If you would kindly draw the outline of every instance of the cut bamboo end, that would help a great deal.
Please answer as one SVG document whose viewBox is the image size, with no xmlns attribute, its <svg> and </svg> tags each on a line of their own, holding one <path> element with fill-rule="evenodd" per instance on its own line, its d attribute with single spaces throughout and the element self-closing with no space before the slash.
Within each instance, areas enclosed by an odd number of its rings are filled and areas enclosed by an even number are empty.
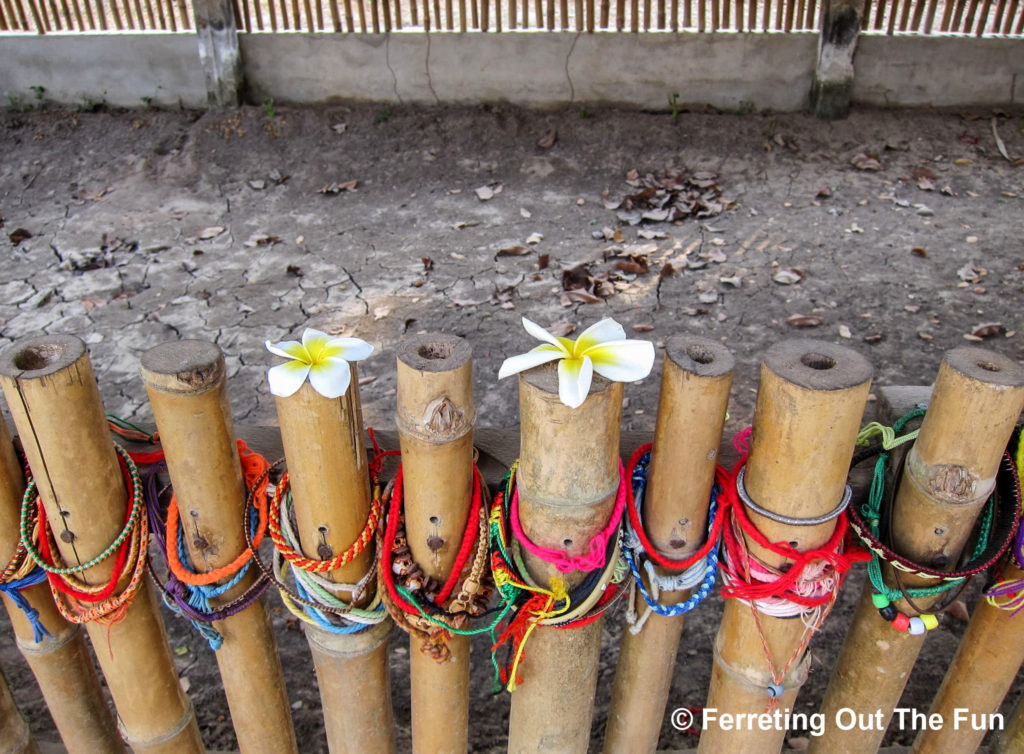
<svg viewBox="0 0 1024 754">
<path fill-rule="evenodd" d="M 643 516 L 646 531 L 660 553 L 672 559 L 682 558 L 700 548 L 707 536 L 708 495 L 712 486 L 734 369 L 734 358 L 722 344 L 703 338 L 677 335 L 668 341 L 647 492 L 644 499 Z"/>
<path fill-rule="evenodd" d="M 907 454 L 903 475 L 893 507 L 893 542 L 895 551 L 924 565 L 943 570 L 954 566 L 969 536 L 974 522 L 994 487 L 996 472 L 1011 433 L 1024 404 L 1024 369 L 1008 358 L 981 348 L 961 347 L 949 352 L 941 363 L 930 403 L 915 444 Z M 969 441 L 963 436 L 970 429 Z"/>
<path fill-rule="evenodd" d="M 812 518 L 828 514 L 839 504 L 845 488 L 850 461 L 869 392 L 873 368 L 863 356 L 849 348 L 817 340 L 801 339 L 780 342 L 767 351 L 761 367 L 761 377 L 745 482 L 748 494 L 761 508 L 795 518 Z M 749 510 L 751 520 L 769 541 L 784 541 L 801 551 L 818 547 L 828 540 L 835 528 L 834 519 L 817 525 L 794 526 L 781 523 Z M 772 565 L 782 564 L 778 557 L 753 546 L 756 553 Z"/>
<path fill-rule="evenodd" d="M 396 416 L 401 447 L 404 485 L 403 496 L 406 532 L 413 559 L 432 577 L 445 579 L 451 570 L 465 529 L 473 492 L 473 457 L 472 432 L 475 420 L 472 384 L 472 349 L 465 340 L 452 335 L 429 334 L 414 337 L 402 343 L 398 351 Z"/>
<path fill-rule="evenodd" d="M 402 453 L 404 522 L 412 558 L 427 575 L 443 582 L 449 577 L 465 533 L 473 494 L 473 429 L 475 418 L 472 385 L 472 349 L 464 339 L 447 334 L 426 334 L 404 340 L 398 350 L 396 417 Z M 440 664 L 420 651 L 422 642 L 413 636 L 410 661 L 413 752 L 465 753 L 468 742 L 469 700 L 468 694 L 470 646 L 468 637 L 452 636 L 447 642 L 448 660 Z"/>
<path fill-rule="evenodd" d="M 751 451 L 747 464 L 747 492 L 758 505 L 778 515 L 808 519 L 833 512 L 843 495 L 848 469 L 870 385 L 872 368 L 865 358 L 847 348 L 809 339 L 780 342 L 768 351 L 762 364 Z M 807 629 L 801 621 L 753 615 L 751 606 L 728 599 L 716 643 L 716 656 L 707 706 L 729 713 L 763 713 L 769 700 L 765 690 L 772 682 L 766 648 L 777 671 L 789 664 L 779 705 L 792 708 L 806 672 L 803 658 L 797 655 Z M 834 533 L 835 518 L 818 525 L 795 525 L 782 522 L 747 511 L 752 521 L 769 541 L 783 541 L 802 551 L 822 546 Z M 702 732 L 699 751 L 715 752 L 726 749 L 778 750 L 786 730 L 727 732 L 716 726 Z M 752 553 L 776 567 L 787 561 L 747 541 Z"/>
<path fill-rule="evenodd" d="M 147 351 L 142 357 L 141 372 L 158 428 L 185 533 L 185 545 L 195 570 L 204 573 L 229 565 L 248 548 L 243 533 L 246 490 L 228 400 L 225 363 L 221 349 L 208 341 L 185 340 L 162 344 Z M 225 640 L 216 655 L 240 748 L 248 752 L 295 752 L 297 747 L 276 641 L 262 602 L 257 601 L 238 613 L 214 624 Z M 257 578 L 258 570 L 251 566 L 238 584 L 213 602 L 221 605 L 243 594 Z M 259 704 L 253 704 L 252 688 L 261 689 Z"/>
<path fill-rule="evenodd" d="M 307 381 L 292 397 L 275 399 L 285 454 L 288 465 L 293 504 L 302 551 L 307 557 L 324 560 L 346 551 L 364 529 L 369 511 L 371 495 L 367 456 L 365 448 L 356 364 L 351 364 L 351 384 L 345 395 L 335 399 L 323 398 Z M 371 542 L 362 553 L 329 575 L 339 583 L 356 584 L 370 567 L 373 547 Z M 372 585 L 365 600 L 373 599 Z"/>
<path fill-rule="evenodd" d="M 643 525 L 652 543 L 666 558 L 681 559 L 699 549 L 707 539 L 709 499 L 733 376 L 734 358 L 721 343 L 693 336 L 674 336 L 667 344 L 652 458 L 643 505 Z M 605 739 L 605 753 L 655 752 L 670 691 L 676 656 L 685 616 L 668 617 L 652 614 L 645 620 L 641 633 L 624 632 Z M 689 592 L 661 592 L 663 605 L 684 601 Z M 636 594 L 636 609 L 641 612 L 647 607 L 642 595 Z"/>
<path fill-rule="evenodd" d="M 84 342 L 71 336 L 45 336 L 18 341 L 0 354 L 0 381 L 30 464 L 62 558 L 73 565 L 88 561 L 105 550 L 125 525 L 127 497 L 118 460 L 109 435 L 97 385 Z M 109 626 L 89 622 L 86 627 L 95 646 L 111 649 L 96 652 L 121 720 L 123 737 L 138 751 L 201 752 L 202 744 L 191 707 L 181 691 L 153 593 L 144 579 L 121 620 Z M 111 558 L 81 574 L 92 584 L 110 578 L 114 565 Z M 146 667 L 150 681 L 142 691 L 137 685 L 137 668 Z"/>
<path fill-rule="evenodd" d="M 94 373 L 84 343 L 73 335 L 39 336 L 16 342 L 0 353 L 0 380 L 49 520 L 55 532 L 58 550 L 66 563 L 77 565 L 86 562 L 103 552 L 125 524 L 126 494 L 116 453 L 110 440 Z M 82 575 L 96 584 L 110 577 L 114 564 L 108 560 Z M 88 501 L 87 510 L 80 501 Z M 90 469 L 84 476 L 80 469 Z"/>
<path fill-rule="evenodd" d="M 520 375 L 521 452 L 517 479 L 520 521 L 524 534 L 537 545 L 566 552 L 570 558 L 586 553 L 592 537 L 606 525 L 612 512 L 619 483 L 619 430 L 621 422 L 623 385 L 595 375 L 589 396 L 579 408 L 570 409 L 559 401 L 557 367 L 549 363 Z M 570 588 L 581 580 L 582 574 L 577 571 L 561 575 L 554 566 L 529 553 L 523 553 L 527 569 L 537 583 L 547 585 L 553 576 L 564 577 Z"/>
</svg>

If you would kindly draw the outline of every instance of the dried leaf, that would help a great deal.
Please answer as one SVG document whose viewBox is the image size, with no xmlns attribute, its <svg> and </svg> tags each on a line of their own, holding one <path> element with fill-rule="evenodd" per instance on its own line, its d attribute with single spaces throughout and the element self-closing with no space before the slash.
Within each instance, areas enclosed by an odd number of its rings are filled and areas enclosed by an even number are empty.
<svg viewBox="0 0 1024 754">
<path fill-rule="evenodd" d="M 543 238 L 543 234 L 539 232 L 533 232 L 526 240 L 526 244 L 531 245 L 535 245 L 540 243 Z"/>
<path fill-rule="evenodd" d="M 528 219 L 532 217 L 532 213 L 528 210 L 524 208 L 520 208 L 520 214 L 524 219 Z"/>
<path fill-rule="evenodd" d="M 550 254 L 539 254 L 536 266 L 539 271 L 545 269 L 549 266 L 550 260 Z"/>
<path fill-rule="evenodd" d="M 372 375 L 368 376 L 364 376 L 359 378 L 358 383 L 361 387 L 371 383 L 375 381 L 379 377 L 376 375 Z"/>
<path fill-rule="evenodd" d="M 582 290 L 572 290 L 561 294 L 561 302 L 563 306 L 568 306 L 574 303 L 600 303 L 604 300 L 597 296 Z"/>
<path fill-rule="evenodd" d="M 815 316 L 808 316 L 797 314 L 788 316 L 785 322 L 789 325 L 794 327 L 803 328 L 816 327 L 821 325 L 823 321 L 822 318 Z"/>
<path fill-rule="evenodd" d="M 841 338 L 848 339 L 852 338 L 852 333 L 850 329 L 847 325 L 839 324 L 838 331 Z"/>
<path fill-rule="evenodd" d="M 635 262 L 628 262 L 622 261 L 615 264 L 616 269 L 629 274 L 638 275 L 646 273 L 648 269 L 646 264 L 639 264 Z"/>
<path fill-rule="evenodd" d="M 928 254 L 927 250 L 921 247 L 915 247 L 911 249 L 911 254 L 923 258 L 928 258 L 929 254 Z"/>
<path fill-rule="evenodd" d="M 492 199 L 495 195 L 495 191 L 489 186 L 482 186 L 475 189 L 474 192 L 480 201 L 487 201 Z"/>
<path fill-rule="evenodd" d="M 782 285 L 790 285 L 798 283 L 803 279 L 804 271 L 801 269 L 789 267 L 780 267 L 773 276 L 774 281 Z"/>
<path fill-rule="evenodd" d="M 659 280 L 663 280 L 674 275 L 676 271 L 674 267 L 671 263 L 665 263 L 659 272 Z"/>
<path fill-rule="evenodd" d="M 432 258 L 428 257 L 421 257 L 421 261 L 423 265 L 425 273 L 431 271 L 434 269 L 434 262 Z"/>
<path fill-rule="evenodd" d="M 1002 334 L 1005 329 L 1004 324 L 997 322 L 990 322 L 976 325 L 972 330 L 970 334 L 975 337 L 981 339 L 996 336 Z"/>
<path fill-rule="evenodd" d="M 210 240 L 220 235 L 225 232 L 225 226 L 211 226 L 201 230 L 197 237 L 200 240 Z"/>
<path fill-rule="evenodd" d="M 923 191 L 935 191 L 936 187 L 934 183 L 929 179 L 925 178 L 919 178 L 917 183 L 918 188 Z"/>
<path fill-rule="evenodd" d="M 958 269 L 957 274 L 960 280 L 969 283 L 975 283 L 980 282 L 981 278 L 988 272 L 982 268 L 976 268 L 971 262 Z"/>
<path fill-rule="evenodd" d="M 521 245 L 517 245 L 515 246 L 501 249 L 497 252 L 496 257 L 515 257 L 529 255 L 531 250 Z"/>
<path fill-rule="evenodd" d="M 637 332 L 650 332 L 654 330 L 654 326 L 649 324 L 636 324 L 632 326 L 633 330 Z"/>
<path fill-rule="evenodd" d="M 373 310 L 373 318 L 375 322 L 386 317 L 391 313 L 390 307 L 382 306 L 383 307 L 378 307 Z"/>
<path fill-rule="evenodd" d="M 742 278 L 739 274 L 734 276 L 724 276 L 719 278 L 719 282 L 723 284 L 729 285 L 735 288 L 740 288 L 742 285 Z"/>
<path fill-rule="evenodd" d="M 865 335 L 863 339 L 865 343 L 871 343 L 871 344 L 880 342 L 884 339 L 884 335 L 880 333 L 870 333 Z"/>
<path fill-rule="evenodd" d="M 997 128 L 997 118 L 993 117 L 991 120 L 991 129 L 998 151 L 1008 162 L 1012 162 L 1012 161 L 1007 152 L 1005 144 L 998 133 Z"/>
<path fill-rule="evenodd" d="M 579 265 L 573 268 L 563 270 L 561 280 L 562 288 L 567 291 L 583 289 L 591 289 L 593 285 L 593 279 L 586 265 Z"/>
<path fill-rule="evenodd" d="M 351 180 L 343 182 L 333 182 L 324 186 L 317 190 L 317 193 L 325 195 L 332 195 L 344 192 L 353 192 L 357 190 L 358 180 Z"/>
<path fill-rule="evenodd" d="M 819 188 L 815 195 L 815 199 L 825 199 L 830 198 L 833 194 L 831 187 L 827 186 L 822 186 L 824 187 Z"/>
<path fill-rule="evenodd" d="M 576 324 L 569 321 L 563 321 L 554 324 L 547 328 L 549 332 L 557 337 L 566 337 L 576 330 Z"/>
<path fill-rule="evenodd" d="M 343 134 L 347 128 L 347 124 L 343 122 L 332 124 L 331 129 L 337 134 Z"/>
<path fill-rule="evenodd" d="M 543 149 L 551 149 L 557 141 L 558 135 L 557 130 L 551 128 L 543 137 L 537 141 L 537 146 Z"/>
<path fill-rule="evenodd" d="M 718 301 L 719 295 L 716 291 L 705 291 L 698 294 L 698 300 L 702 303 L 715 303 Z"/>
<path fill-rule="evenodd" d="M 881 171 L 884 167 L 876 157 L 870 156 L 864 153 L 859 153 L 849 160 L 853 166 L 860 170 L 867 171 Z"/>
<path fill-rule="evenodd" d="M 286 274 L 290 276 L 297 277 L 302 277 L 304 273 L 301 267 L 293 264 L 289 264 L 286 268 Z"/>
<path fill-rule="evenodd" d="M 24 228 L 18 228 L 9 234 L 9 239 L 14 246 L 18 246 L 22 242 L 33 237 L 33 234 Z"/>
<path fill-rule="evenodd" d="M 655 231 L 643 229 L 636 234 L 641 238 L 650 240 L 667 238 L 667 234 L 661 231 Z"/>
</svg>

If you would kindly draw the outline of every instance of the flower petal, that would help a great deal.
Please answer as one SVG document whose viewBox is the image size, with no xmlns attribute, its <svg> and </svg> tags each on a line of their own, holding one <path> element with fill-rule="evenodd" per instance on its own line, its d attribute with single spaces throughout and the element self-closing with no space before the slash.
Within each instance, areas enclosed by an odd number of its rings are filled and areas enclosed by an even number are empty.
<svg viewBox="0 0 1024 754">
<path fill-rule="evenodd" d="M 563 404 L 573 409 L 577 408 L 582 405 L 588 395 L 592 380 L 593 372 L 593 366 L 589 357 L 585 356 L 579 359 L 564 358 L 558 363 L 559 385 L 559 398 Z"/>
<path fill-rule="evenodd" d="M 523 325 L 527 332 L 537 339 L 548 343 L 560 349 L 564 349 L 564 345 L 561 344 L 559 338 L 553 335 L 536 323 L 523 316 L 522 321 Z M 565 355 L 569 355 L 567 351 Z"/>
<path fill-rule="evenodd" d="M 351 370 L 348 362 L 343 359 L 330 357 L 326 359 L 322 359 L 311 368 L 309 375 L 310 383 L 315 390 L 326 398 L 332 399 L 337 398 L 345 394 L 351 382 Z"/>
<path fill-rule="evenodd" d="M 507 358 L 500 367 L 498 375 L 499 379 L 521 372 L 560 358 L 564 358 L 566 354 L 560 349 L 548 344 L 544 344 L 533 349 L 527 353 Z"/>
<path fill-rule="evenodd" d="M 630 382 L 642 379 L 648 376 L 652 369 L 655 357 L 655 350 L 652 342 L 641 340 L 617 340 L 590 347 L 585 354 L 592 359 L 594 371 L 608 379 L 620 382 Z"/>
<path fill-rule="evenodd" d="M 296 359 L 301 361 L 308 362 L 308 354 L 302 344 L 297 341 L 292 340 L 273 343 L 266 341 L 265 345 L 268 351 L 282 357 L 290 359 Z"/>
<path fill-rule="evenodd" d="M 576 340 L 575 354 L 582 355 L 590 348 L 603 342 L 623 340 L 627 337 L 622 326 L 612 318 L 605 318 L 584 330 Z"/>
<path fill-rule="evenodd" d="M 359 338 L 339 338 L 330 339 L 321 351 L 321 358 L 328 358 L 337 357 L 349 362 L 362 360 L 368 357 L 373 351 L 373 346 Z"/>
<path fill-rule="evenodd" d="M 309 355 L 310 363 L 314 365 L 322 356 L 321 352 L 331 339 L 331 337 L 321 331 L 311 328 L 306 328 L 302 336 L 302 343 Z"/>
<path fill-rule="evenodd" d="M 299 390 L 310 370 L 310 366 L 300 361 L 293 360 L 269 369 L 267 374 L 270 390 L 273 395 L 280 397 L 289 397 Z"/>
</svg>

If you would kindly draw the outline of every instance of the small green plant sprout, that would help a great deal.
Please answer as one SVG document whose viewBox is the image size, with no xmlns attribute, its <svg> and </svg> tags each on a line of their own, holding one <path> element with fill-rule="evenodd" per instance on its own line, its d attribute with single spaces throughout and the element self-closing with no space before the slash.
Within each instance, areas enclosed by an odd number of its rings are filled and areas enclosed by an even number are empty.
<svg viewBox="0 0 1024 754">
<path fill-rule="evenodd" d="M 30 87 L 34 94 L 35 99 L 38 105 L 43 102 L 44 94 L 46 90 L 44 86 L 40 85 L 36 85 Z"/>
<path fill-rule="evenodd" d="M 590 119 L 594 118 L 594 113 L 590 111 L 585 107 L 581 107 L 578 111 L 578 117 L 581 119 Z"/>
<path fill-rule="evenodd" d="M 267 96 L 262 102 L 262 106 L 267 118 L 271 119 L 275 117 L 276 114 L 276 110 L 273 98 L 271 96 Z"/>
<path fill-rule="evenodd" d="M 153 108 L 153 96 L 140 96 L 140 100 L 146 108 Z"/>
<path fill-rule="evenodd" d="M 668 98 L 668 102 L 671 112 L 671 117 L 674 122 L 677 118 L 680 110 L 679 105 L 679 100 L 680 94 L 677 92 L 672 92 Z"/>
<path fill-rule="evenodd" d="M 387 122 L 390 118 L 392 114 L 389 108 L 384 108 L 377 113 L 374 120 L 374 124 L 381 124 Z"/>
</svg>

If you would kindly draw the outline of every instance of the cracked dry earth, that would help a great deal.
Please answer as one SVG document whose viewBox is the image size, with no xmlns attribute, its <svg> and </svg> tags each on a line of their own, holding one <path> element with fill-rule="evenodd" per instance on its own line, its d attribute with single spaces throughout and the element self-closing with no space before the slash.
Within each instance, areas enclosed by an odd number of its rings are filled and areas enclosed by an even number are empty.
<svg viewBox="0 0 1024 754">
<path fill-rule="evenodd" d="M 0 274 L 0 345 L 40 333 L 74 333 L 88 343 L 107 410 L 140 422 L 152 421 L 137 371 L 141 352 L 164 340 L 183 337 L 214 339 L 226 353 L 235 421 L 240 428 L 277 423 L 263 374 L 270 361 L 262 342 L 294 335 L 307 325 L 364 338 L 379 349 L 360 369 L 366 424 L 393 425 L 396 345 L 404 333 L 441 330 L 466 337 L 474 350 L 479 425 L 506 428 L 517 424 L 516 386 L 495 380 L 500 360 L 534 345 L 519 324 L 519 316 L 577 331 L 605 315 L 617 318 L 633 336 L 661 342 L 680 331 L 723 341 L 738 358 L 728 432 L 752 419 L 759 358 L 771 344 L 788 337 L 814 337 L 850 346 L 874 363 L 876 384 L 928 384 L 945 352 L 972 337 L 1016 360 L 1021 358 L 1023 259 L 1021 212 L 1024 176 L 1012 161 L 1024 151 L 1020 115 L 1002 112 L 857 111 L 846 121 L 828 124 L 805 115 L 652 114 L 577 108 L 545 114 L 502 105 L 470 109 L 359 106 L 199 113 L 149 110 L 85 113 L 56 110 L 0 113 L 0 213 L 4 222 Z M 712 172 L 732 208 L 711 219 L 629 226 L 603 203 L 637 191 L 625 182 L 628 171 L 659 173 L 672 166 Z M 218 750 L 235 746 L 209 649 L 177 619 L 167 618 L 179 669 L 189 682 L 207 745 Z M 303 751 L 326 751 L 314 677 L 302 636 L 274 599 L 274 617 Z M 721 605 L 715 598 L 688 620 L 672 695 L 672 705 L 702 705 Z M 486 642 L 474 644 L 472 750 L 500 751 L 507 722 L 508 695 L 492 698 Z M 903 704 L 925 709 L 964 627 L 951 620 L 932 638 L 909 684 Z M 799 705 L 812 711 L 819 701 L 860 585 L 855 579 L 812 647 L 819 661 Z M 38 735 L 54 739 L 52 724 L 7 631 L 1 631 L 0 661 Z M 657 403 L 656 376 L 627 387 L 623 429 L 652 431 Z M 608 618 L 593 741 L 600 746 L 623 617 Z M 396 636 L 394 690 L 400 747 L 408 749 L 407 641 Z M 562 272 L 583 265 L 601 284 L 597 303 L 563 303 Z M 694 740 L 664 725 L 661 747 L 684 748 Z M 647 273 L 616 269 L 626 257 L 643 259 Z M 909 738 L 891 731 L 887 742 L 907 743 Z M 537 143 L 556 130 L 554 145 Z"/>
</svg>

